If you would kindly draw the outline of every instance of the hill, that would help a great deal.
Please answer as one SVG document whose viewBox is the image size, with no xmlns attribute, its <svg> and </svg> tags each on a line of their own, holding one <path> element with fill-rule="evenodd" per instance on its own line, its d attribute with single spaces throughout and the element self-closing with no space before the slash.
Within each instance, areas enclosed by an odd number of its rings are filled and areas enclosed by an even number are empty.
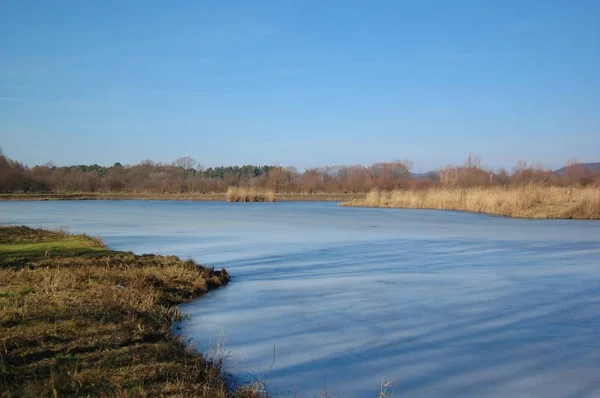
<svg viewBox="0 0 600 398">
<path fill-rule="evenodd" d="M 554 171 L 557 176 L 562 177 L 572 173 L 585 172 L 589 172 L 593 173 L 595 172 L 600 173 L 600 162 L 593 162 L 589 163 L 579 163 L 563 167 L 559 169 Z"/>
</svg>

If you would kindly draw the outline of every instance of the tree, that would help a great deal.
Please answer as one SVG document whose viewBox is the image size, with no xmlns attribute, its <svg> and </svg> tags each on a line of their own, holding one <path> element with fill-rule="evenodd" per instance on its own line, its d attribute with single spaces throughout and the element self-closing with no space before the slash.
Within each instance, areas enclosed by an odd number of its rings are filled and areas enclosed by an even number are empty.
<svg viewBox="0 0 600 398">
<path fill-rule="evenodd" d="M 197 162 L 196 160 L 188 156 L 180 158 L 179 158 L 174 161 L 173 165 L 179 168 L 181 168 L 185 170 L 193 169 Z"/>
<path fill-rule="evenodd" d="M 287 190 L 291 177 L 289 170 L 286 170 L 280 167 L 272 169 L 268 172 L 267 177 L 269 188 L 273 189 L 276 192 L 282 192 Z"/>
</svg>

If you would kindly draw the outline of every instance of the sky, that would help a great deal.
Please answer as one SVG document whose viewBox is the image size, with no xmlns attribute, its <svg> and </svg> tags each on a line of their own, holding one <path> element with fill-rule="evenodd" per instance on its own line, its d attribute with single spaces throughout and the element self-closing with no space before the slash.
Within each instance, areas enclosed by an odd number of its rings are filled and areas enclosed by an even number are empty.
<svg viewBox="0 0 600 398">
<path fill-rule="evenodd" d="M 600 0 L 410 1 L 294 0 L 252 1 L 54 1 L 0 0 L 0 145 L 5 155 L 32 166 L 52 161 L 56 164 L 135 164 L 145 159 L 166 162 L 189 155 L 204 165 L 276 164 L 304 168 L 323 165 L 357 164 L 412 159 L 416 172 L 462 162 L 470 153 L 480 155 L 487 167 L 513 166 L 519 159 L 558 168 L 573 156 L 583 162 L 600 161 Z"/>
</svg>

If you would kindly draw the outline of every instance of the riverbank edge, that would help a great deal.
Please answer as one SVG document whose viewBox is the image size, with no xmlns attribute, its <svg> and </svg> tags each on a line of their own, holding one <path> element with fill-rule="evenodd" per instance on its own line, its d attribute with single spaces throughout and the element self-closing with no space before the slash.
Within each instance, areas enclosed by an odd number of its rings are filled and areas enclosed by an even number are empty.
<svg viewBox="0 0 600 398">
<path fill-rule="evenodd" d="M 126 396 L 166 395 L 214 397 L 258 398 L 267 396 L 255 386 L 244 385 L 233 392 L 222 368 L 224 358 L 217 355 L 207 358 L 172 330 L 183 317 L 177 306 L 195 299 L 214 289 L 227 284 L 231 278 L 225 269 L 217 270 L 175 256 L 143 255 L 111 250 L 98 238 L 59 231 L 0 225 L 0 325 L 2 329 L 0 359 L 0 388 L 5 396 L 34 396 L 93 395 Z"/>
<path fill-rule="evenodd" d="M 49 201 L 72 200 L 152 200 L 175 201 L 202 201 L 227 202 L 226 193 L 194 194 L 151 194 L 129 193 L 118 194 L 96 193 L 73 193 L 69 194 L 0 194 L 0 201 Z M 274 201 L 279 202 L 308 201 L 321 202 L 338 202 L 358 199 L 365 196 L 362 194 L 340 194 L 318 193 L 313 193 L 309 194 L 275 194 Z"/>
<path fill-rule="evenodd" d="M 342 202 L 337 205 L 343 207 L 371 209 L 394 209 L 417 210 L 451 211 L 464 213 L 484 215 L 507 218 L 530 220 L 566 220 L 589 221 L 600 221 L 600 217 L 592 218 L 563 217 L 557 216 L 531 215 L 529 216 L 518 216 L 499 213 L 480 211 L 466 210 L 458 208 L 452 208 L 440 209 L 432 207 L 406 207 L 374 205 L 370 205 L 357 202 L 356 203 L 350 202 Z"/>
<path fill-rule="evenodd" d="M 554 220 L 569 219 L 567 218 L 559 218 L 537 217 L 529 217 L 521 216 L 523 217 L 512 216 L 496 213 L 458 209 L 452 208 L 440 209 L 432 207 L 403 207 L 387 205 L 388 206 L 380 205 L 375 205 L 365 204 L 358 201 L 356 202 L 342 202 L 337 205 L 340 207 L 356 208 L 365 209 L 373 209 L 406 210 L 430 210 L 444 212 L 455 212 L 472 214 L 485 215 L 496 217 L 506 218 L 540 220 L 545 219 Z M 580 219 L 583 220 L 595 220 L 593 219 Z"/>
</svg>

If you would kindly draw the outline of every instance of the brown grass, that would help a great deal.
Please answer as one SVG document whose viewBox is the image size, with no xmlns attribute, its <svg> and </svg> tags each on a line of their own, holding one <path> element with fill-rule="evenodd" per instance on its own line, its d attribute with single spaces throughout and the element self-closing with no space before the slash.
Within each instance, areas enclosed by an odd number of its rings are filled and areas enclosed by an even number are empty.
<svg viewBox="0 0 600 398">
<path fill-rule="evenodd" d="M 600 187 L 548 187 L 537 185 L 525 185 L 516 187 L 460 188 L 434 188 L 422 190 L 398 190 L 389 192 L 374 190 L 368 193 L 364 199 L 345 202 L 340 205 L 344 206 L 381 207 L 423 209 L 456 210 L 524 218 L 596 219 L 600 219 Z"/>
<path fill-rule="evenodd" d="M 275 192 L 272 190 L 260 190 L 252 188 L 237 187 L 231 186 L 227 189 L 226 198 L 227 202 L 275 202 Z"/>
<path fill-rule="evenodd" d="M 139 255 L 108 250 L 99 240 L 80 235 L 18 227 L 1 227 L 0 236 L 0 397 L 27 396 L 35 397 L 58 396 L 118 396 L 255 397 L 249 388 L 230 393 L 222 374 L 222 358 L 205 358 L 193 350 L 173 334 L 172 329 L 183 316 L 175 305 L 201 295 L 210 289 L 227 283 L 229 276 L 225 270 L 217 271 L 171 256 Z"/>
</svg>

